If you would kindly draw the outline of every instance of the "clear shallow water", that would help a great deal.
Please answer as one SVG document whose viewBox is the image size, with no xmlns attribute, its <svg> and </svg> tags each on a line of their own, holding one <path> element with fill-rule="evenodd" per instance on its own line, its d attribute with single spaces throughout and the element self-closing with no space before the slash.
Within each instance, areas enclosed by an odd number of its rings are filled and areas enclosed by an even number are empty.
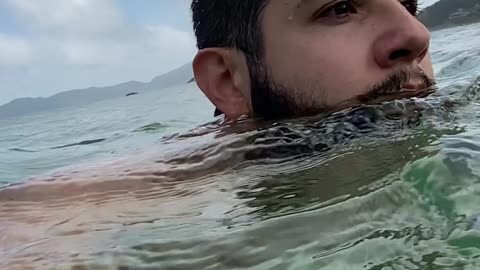
<svg viewBox="0 0 480 270">
<path fill-rule="evenodd" d="M 436 94 L 425 99 L 389 103 L 379 106 L 365 106 L 321 119 L 317 117 L 257 125 L 247 121 L 239 125 L 219 129 L 213 124 L 186 131 L 210 120 L 213 109 L 193 85 L 94 104 L 83 108 L 67 109 L 16 119 L 2 121 L 0 125 L 0 177 L 4 187 L 0 192 L 0 266 L 9 269 L 33 266 L 37 269 L 253 269 L 478 269 L 480 262 L 480 166 L 480 136 L 478 107 L 480 44 L 478 25 L 433 32 L 432 53 L 440 89 Z M 176 132 L 184 132 L 179 136 L 168 136 Z"/>
</svg>

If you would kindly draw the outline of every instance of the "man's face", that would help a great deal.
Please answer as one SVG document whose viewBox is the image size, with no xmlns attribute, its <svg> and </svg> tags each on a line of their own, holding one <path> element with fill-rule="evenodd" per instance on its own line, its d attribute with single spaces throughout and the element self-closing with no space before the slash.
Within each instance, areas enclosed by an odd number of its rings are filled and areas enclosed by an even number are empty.
<svg viewBox="0 0 480 270">
<path fill-rule="evenodd" d="M 261 62 L 263 72 L 253 72 L 252 81 L 252 101 L 254 110 L 282 110 L 282 106 L 285 114 L 303 114 L 316 113 L 331 109 L 339 109 L 357 102 L 364 102 L 401 91 L 400 97 L 418 96 L 420 90 L 432 85 L 432 67 L 428 56 L 429 32 L 415 17 L 416 1 L 382 0 L 357 0 L 353 1 L 331 0 L 271 0 L 265 8 L 262 23 L 262 29 L 264 41 L 264 58 Z"/>
</svg>

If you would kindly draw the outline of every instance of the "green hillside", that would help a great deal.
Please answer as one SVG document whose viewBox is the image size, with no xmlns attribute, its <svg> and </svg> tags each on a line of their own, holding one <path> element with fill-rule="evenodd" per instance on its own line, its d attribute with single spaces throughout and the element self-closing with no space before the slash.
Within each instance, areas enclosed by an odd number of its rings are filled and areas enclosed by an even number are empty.
<svg viewBox="0 0 480 270">
<path fill-rule="evenodd" d="M 423 22 L 428 28 L 433 29 L 459 25 L 472 23 L 476 22 L 480 22 L 480 0 L 440 0 L 431 6 L 424 9 L 419 15 L 419 20 Z"/>
</svg>

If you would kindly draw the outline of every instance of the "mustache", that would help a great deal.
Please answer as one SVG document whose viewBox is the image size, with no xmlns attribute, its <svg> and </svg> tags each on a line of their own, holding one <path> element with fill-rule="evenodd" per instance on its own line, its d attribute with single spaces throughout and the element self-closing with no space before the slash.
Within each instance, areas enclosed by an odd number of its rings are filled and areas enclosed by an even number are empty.
<svg viewBox="0 0 480 270">
<path fill-rule="evenodd" d="M 422 69 L 418 68 L 417 70 L 401 70 L 391 75 L 384 81 L 374 86 L 365 94 L 360 95 L 356 97 L 356 100 L 361 103 L 370 104 L 394 98 L 413 97 L 426 97 L 434 91 L 433 86 L 436 85 L 435 81 L 428 76 Z M 402 89 L 412 78 L 418 79 L 421 81 L 419 89 L 410 90 Z"/>
</svg>

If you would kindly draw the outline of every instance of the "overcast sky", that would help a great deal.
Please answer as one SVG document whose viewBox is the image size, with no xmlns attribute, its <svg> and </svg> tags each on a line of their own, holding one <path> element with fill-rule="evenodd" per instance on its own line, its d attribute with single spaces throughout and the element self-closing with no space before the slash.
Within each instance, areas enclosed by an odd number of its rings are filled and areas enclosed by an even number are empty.
<svg viewBox="0 0 480 270">
<path fill-rule="evenodd" d="M 191 0 L 21 0 L 0 0 L 0 105 L 14 98 L 28 96 L 32 97 L 47 96 L 62 91 L 93 86 L 104 86 L 132 80 L 148 81 L 154 77 L 186 63 L 191 60 L 195 52 L 195 40 L 192 32 L 188 7 Z M 425 7 L 438 0 L 420 0 Z"/>
</svg>

